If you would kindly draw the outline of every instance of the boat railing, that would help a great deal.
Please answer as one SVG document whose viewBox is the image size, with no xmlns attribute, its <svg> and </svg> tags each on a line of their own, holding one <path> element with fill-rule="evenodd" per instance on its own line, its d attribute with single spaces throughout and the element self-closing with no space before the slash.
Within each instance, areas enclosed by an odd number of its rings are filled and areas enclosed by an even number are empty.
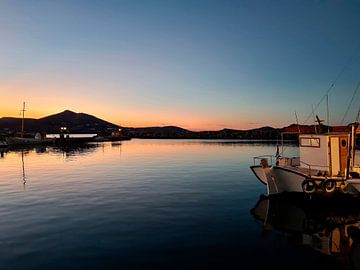
<svg viewBox="0 0 360 270">
<path fill-rule="evenodd" d="M 255 164 L 256 166 L 256 162 L 259 161 L 259 163 L 260 163 L 262 159 L 267 159 L 268 162 L 271 167 L 273 164 L 273 160 L 276 160 L 276 157 L 273 155 L 260 155 L 262 156 L 257 156 L 253 157 L 254 166 Z"/>
<path fill-rule="evenodd" d="M 299 170 L 303 169 L 303 172 L 309 175 L 310 176 L 319 176 L 319 173 L 326 174 L 328 171 L 328 166 L 324 165 L 320 165 L 310 164 L 303 161 L 297 158 L 298 161 L 297 166 L 292 166 L 288 165 L 288 166 L 292 167 L 296 167 L 293 169 Z M 279 165 L 278 162 L 282 159 L 287 159 L 291 160 L 292 158 L 281 157 L 277 157 L 273 155 L 260 155 L 262 156 L 257 156 L 253 157 L 254 166 L 255 165 L 261 164 L 261 160 L 266 159 L 268 162 L 269 166 L 273 166 L 274 165 L 274 161 L 276 161 L 276 164 Z M 287 166 L 285 163 L 284 166 Z M 323 171 L 322 169 L 318 168 L 323 168 Z"/>
<path fill-rule="evenodd" d="M 310 176 L 314 175 L 316 176 L 320 176 L 317 174 L 322 171 L 327 172 L 328 168 L 328 166 L 324 165 L 318 165 L 310 164 L 300 160 L 300 165 L 306 165 L 300 167 L 307 167 L 305 168 L 308 172 L 309 177 Z M 320 170 L 317 168 L 324 168 L 324 170 Z"/>
</svg>

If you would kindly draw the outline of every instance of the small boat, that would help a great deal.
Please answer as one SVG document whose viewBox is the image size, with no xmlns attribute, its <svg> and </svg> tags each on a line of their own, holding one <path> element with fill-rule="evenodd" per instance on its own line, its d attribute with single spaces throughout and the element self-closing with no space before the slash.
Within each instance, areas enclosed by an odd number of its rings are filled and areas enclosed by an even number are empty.
<svg viewBox="0 0 360 270">
<path fill-rule="evenodd" d="M 24 136 L 26 135 L 24 131 L 24 124 L 25 116 L 24 118 L 25 112 L 25 101 L 23 104 L 22 114 L 21 131 L 21 136 L 15 136 L 11 137 L 9 136 L 5 138 L 7 145 L 12 146 L 14 145 L 18 146 L 23 145 L 31 145 L 48 144 L 54 142 L 54 140 L 41 135 L 40 133 L 36 133 L 35 136 Z"/>
<path fill-rule="evenodd" d="M 338 132 L 333 132 L 309 134 L 299 134 L 299 157 L 286 157 L 282 154 L 277 153 L 275 156 L 262 156 L 254 157 L 254 165 L 250 166 L 257 179 L 267 187 L 267 194 L 272 195 L 284 193 L 302 193 L 322 195 L 330 195 L 339 193 L 354 196 L 360 196 L 360 163 L 359 156 L 356 156 L 356 135 L 360 133 L 360 127 L 359 123 L 354 123 Z"/>
<path fill-rule="evenodd" d="M 97 142 L 102 142 L 113 141 L 111 142 L 117 141 L 121 141 L 130 140 L 131 138 L 127 136 L 125 136 L 122 132 L 121 128 L 119 128 L 118 131 L 115 131 L 110 134 L 97 134 L 97 135 L 93 137 L 93 140 Z"/>
<path fill-rule="evenodd" d="M 49 144 L 54 142 L 54 139 L 48 138 L 42 138 L 40 134 L 38 133 L 37 133 L 34 138 L 18 137 L 6 137 L 6 141 L 7 145 L 13 146 L 14 145 L 32 145 Z"/>
</svg>

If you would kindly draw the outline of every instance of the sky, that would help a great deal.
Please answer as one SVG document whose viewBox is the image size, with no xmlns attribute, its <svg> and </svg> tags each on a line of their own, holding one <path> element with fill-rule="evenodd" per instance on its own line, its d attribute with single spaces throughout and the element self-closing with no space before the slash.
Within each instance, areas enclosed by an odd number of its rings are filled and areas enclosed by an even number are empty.
<svg viewBox="0 0 360 270">
<path fill-rule="evenodd" d="M 360 105 L 360 91 L 355 91 L 360 79 L 360 1 L 230 1 L 195 0 L 161 1 L 154 0 L 106 1 L 75 0 L 65 1 L 0 0 L 0 117 L 11 116 L 18 117 L 23 102 L 26 102 L 26 116 L 37 118 L 67 110 L 87 113 L 123 126 L 134 127 L 174 125 L 193 130 L 248 129 L 264 126 L 282 127 L 296 122 L 295 110 L 300 124 L 313 124 L 312 110 L 335 82 L 329 93 L 329 124 L 337 125 L 354 121 Z M 327 121 L 326 102 L 322 102 L 314 113 Z M 344 121 L 342 120 L 354 93 L 356 93 Z"/>
</svg>

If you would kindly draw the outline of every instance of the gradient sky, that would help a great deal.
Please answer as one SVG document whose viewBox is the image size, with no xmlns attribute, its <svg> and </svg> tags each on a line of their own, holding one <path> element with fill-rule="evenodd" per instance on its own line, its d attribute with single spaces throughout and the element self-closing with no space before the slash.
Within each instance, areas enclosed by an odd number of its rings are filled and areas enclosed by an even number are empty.
<svg viewBox="0 0 360 270">
<path fill-rule="evenodd" d="M 18 116 L 24 100 L 27 105 L 26 116 L 37 118 L 68 109 L 78 112 L 85 112 L 124 126 L 134 126 L 175 125 L 194 130 L 215 130 L 226 128 L 248 129 L 268 125 L 279 127 L 295 122 L 294 109 L 298 113 L 300 124 L 304 121 L 344 67 L 346 68 L 329 94 L 330 112 L 330 124 L 340 124 L 352 95 L 360 79 L 360 1 L 205 1 L 199 0 L 157 1 L 153 0 L 139 1 L 98 1 L 80 0 L 62 1 L 0 0 L 0 116 Z M 360 105 L 360 93 L 356 94 L 346 122 L 354 121 Z M 325 120 L 326 116 L 326 104 L 321 104 L 317 113 Z"/>
</svg>

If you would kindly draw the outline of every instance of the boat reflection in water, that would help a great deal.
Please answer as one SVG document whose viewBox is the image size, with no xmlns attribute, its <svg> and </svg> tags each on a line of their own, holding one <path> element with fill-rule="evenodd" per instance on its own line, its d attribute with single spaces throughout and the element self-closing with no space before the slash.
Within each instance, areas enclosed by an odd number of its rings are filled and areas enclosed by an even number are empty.
<svg viewBox="0 0 360 270">
<path fill-rule="evenodd" d="M 35 152 L 37 154 L 50 154 L 48 153 L 57 154 L 61 154 L 65 157 L 82 156 L 90 154 L 96 151 L 102 144 L 96 143 L 83 143 L 81 144 L 73 144 L 69 145 L 51 146 L 39 145 L 33 146 L 35 145 L 27 146 L 13 146 L 5 148 L 1 151 L 1 157 L 4 158 L 6 153 L 11 152 L 15 152 L 23 153 L 27 154 L 31 152 Z"/>
<path fill-rule="evenodd" d="M 263 238 L 267 240 L 271 231 L 275 231 L 293 243 L 295 238 L 295 244 L 311 248 L 313 251 L 332 256 L 342 265 L 349 269 L 360 269 L 360 214 L 359 199 L 322 200 L 314 202 L 314 199 L 284 196 L 268 197 L 265 196 L 260 198 L 256 205 L 251 211 L 252 215 L 258 220 L 263 221 Z"/>
<path fill-rule="evenodd" d="M 25 190 L 27 183 L 29 179 L 26 173 L 26 169 L 27 157 L 29 155 L 60 155 L 66 160 L 75 160 L 79 157 L 83 157 L 91 154 L 97 151 L 100 146 L 104 146 L 104 144 L 94 143 L 85 143 L 81 144 L 77 144 L 58 146 L 33 145 L 27 146 L 10 146 L 6 148 L 1 149 L 0 154 L 0 159 L 6 159 L 8 154 L 18 154 L 20 158 L 21 162 L 21 179 Z M 119 147 L 120 144 L 116 145 L 111 147 Z"/>
</svg>

